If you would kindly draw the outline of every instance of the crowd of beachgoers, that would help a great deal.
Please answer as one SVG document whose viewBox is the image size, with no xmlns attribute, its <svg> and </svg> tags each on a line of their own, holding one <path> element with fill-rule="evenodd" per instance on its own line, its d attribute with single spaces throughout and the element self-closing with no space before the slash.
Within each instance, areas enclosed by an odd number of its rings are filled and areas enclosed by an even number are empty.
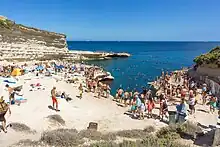
<svg viewBox="0 0 220 147">
<path fill-rule="evenodd" d="M 175 121 L 180 122 L 185 121 L 189 115 L 194 115 L 197 105 L 210 105 L 210 113 L 212 113 L 218 108 L 220 101 L 213 93 L 212 95 L 210 88 L 205 83 L 201 83 L 188 76 L 183 70 L 169 73 L 162 72 L 162 76 L 151 84 L 157 89 L 156 95 L 149 89 L 144 88 L 140 91 L 135 90 L 131 91 L 125 90 L 121 87 L 118 88 L 117 93 L 114 98 L 110 94 L 111 89 L 110 85 L 102 81 L 102 78 L 110 75 L 99 67 L 95 66 L 86 65 L 83 63 L 74 63 L 51 61 L 46 62 L 38 62 L 30 64 L 26 63 L 1 64 L 0 69 L 2 90 L 6 91 L 7 95 L 2 94 L 0 101 L 0 119 L 3 123 L 3 131 L 7 133 L 5 113 L 13 114 L 10 109 L 10 105 L 21 105 L 28 100 L 23 98 L 22 89 L 23 89 L 22 85 L 13 85 L 14 81 L 19 81 L 19 77 L 27 75 L 30 73 L 35 75 L 37 77 L 48 77 L 53 76 L 57 81 L 62 80 L 69 84 L 78 83 L 78 99 L 84 99 L 84 93 L 92 93 L 93 97 L 97 99 L 106 98 L 115 100 L 116 104 L 127 108 L 133 118 L 144 119 L 147 114 L 147 118 L 155 118 L 155 115 L 162 120 L 172 115 L 170 108 L 170 105 L 176 105 Z M 58 112 L 63 110 L 58 109 L 60 105 L 57 99 L 60 98 L 66 99 L 66 101 L 71 101 L 72 99 L 66 92 L 58 90 L 56 86 L 52 85 L 50 92 L 52 109 Z M 30 91 L 41 90 L 45 90 L 45 87 L 40 83 L 30 84 Z M 156 105 L 159 105 L 159 113 L 155 114 Z M 83 79 L 78 78 L 83 76 Z M 58 74 L 60 78 L 56 77 Z"/>
<path fill-rule="evenodd" d="M 167 119 L 169 115 L 174 115 L 174 119 L 175 123 L 181 123 L 187 120 L 189 115 L 194 115 L 196 110 L 197 105 L 204 105 L 204 107 L 208 105 L 210 109 L 209 113 L 213 113 L 219 108 L 220 104 L 220 99 L 211 91 L 211 87 L 208 87 L 207 84 L 196 80 L 188 76 L 186 70 L 181 70 L 169 73 L 167 71 L 166 75 L 163 71 L 161 77 L 156 79 L 156 81 L 151 83 L 158 91 L 154 94 L 151 89 L 147 89 L 143 87 L 143 91 L 132 90 L 134 91 L 123 90 L 123 87 L 118 88 L 117 93 L 115 97 L 116 101 L 124 105 L 125 107 L 130 106 L 130 110 L 133 118 L 144 119 L 146 113 L 148 118 L 153 118 L 153 112 L 155 108 L 156 104 L 159 104 L 159 114 L 156 116 L 163 121 L 164 115 Z M 176 105 L 176 111 L 170 111 L 169 108 L 170 105 Z"/>
<path fill-rule="evenodd" d="M 51 61 L 45 62 L 38 62 L 30 64 L 24 63 L 9 63 L 1 64 L 0 69 L 1 82 L 2 90 L 1 88 L 0 111 L 0 119 L 3 123 L 3 131 L 7 133 L 6 124 L 6 120 L 5 115 L 8 111 L 11 115 L 10 105 L 21 105 L 21 103 L 24 103 L 28 100 L 23 98 L 22 89 L 22 84 L 17 84 L 20 76 L 24 76 L 30 73 L 35 75 L 35 77 L 49 77 L 53 75 L 56 81 L 63 80 L 70 84 L 79 83 L 78 89 L 79 95 L 78 93 L 78 98 L 83 99 L 83 92 L 93 92 L 95 97 L 99 98 L 104 97 L 109 98 L 110 94 L 110 86 L 107 84 L 101 82 L 102 78 L 109 76 L 104 70 L 99 67 L 95 66 L 86 65 L 82 62 L 83 63 L 74 63 Z M 66 99 L 67 102 L 72 100 L 66 92 L 60 91 L 56 87 L 52 85 L 51 90 L 52 105 L 52 109 L 56 111 L 60 111 L 59 108 L 59 104 L 57 99 L 58 97 Z M 30 91 L 41 90 L 46 89 L 40 83 L 30 84 Z M 56 77 L 55 75 L 60 75 L 61 78 Z M 84 77 L 83 80 L 79 78 L 80 77 Z M 7 94 L 3 93 L 6 92 Z"/>
</svg>

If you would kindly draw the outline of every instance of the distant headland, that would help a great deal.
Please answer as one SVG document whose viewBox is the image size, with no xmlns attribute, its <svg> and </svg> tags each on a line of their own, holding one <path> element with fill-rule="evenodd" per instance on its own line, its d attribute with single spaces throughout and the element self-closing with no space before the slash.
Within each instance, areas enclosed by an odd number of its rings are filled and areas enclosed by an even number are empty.
<svg viewBox="0 0 220 147">
<path fill-rule="evenodd" d="M 1 47 L 0 45 L 1 51 L 0 49 L 1 60 L 31 60 L 35 59 L 38 60 L 57 59 L 80 60 L 101 60 L 110 59 L 116 57 L 128 57 L 131 55 L 127 53 L 114 53 L 92 52 L 70 51 L 69 52 L 68 47 L 65 34 L 57 33 L 26 26 L 21 24 L 18 24 L 4 16 L 0 16 L 0 37 Z"/>
</svg>

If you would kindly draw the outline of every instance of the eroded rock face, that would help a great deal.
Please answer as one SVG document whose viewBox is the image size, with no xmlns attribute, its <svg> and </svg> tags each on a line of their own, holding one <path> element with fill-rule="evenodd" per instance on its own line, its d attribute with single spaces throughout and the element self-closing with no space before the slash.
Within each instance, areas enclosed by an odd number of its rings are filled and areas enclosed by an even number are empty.
<svg viewBox="0 0 220 147">
<path fill-rule="evenodd" d="M 63 34 L 56 33 L 45 31 L 39 29 L 28 27 L 21 25 L 15 23 L 15 22 L 8 20 L 0 20 L 0 54 L 2 59 L 12 59 L 21 58 L 28 59 L 33 58 L 38 58 L 49 55 L 57 55 L 64 54 L 69 51 L 68 50 L 66 40 L 66 36 Z"/>
<path fill-rule="evenodd" d="M 220 129 L 216 129 L 215 132 L 213 140 L 213 144 L 212 145 L 213 147 L 218 146 L 220 145 L 220 139 L 219 141 L 220 135 Z"/>
</svg>

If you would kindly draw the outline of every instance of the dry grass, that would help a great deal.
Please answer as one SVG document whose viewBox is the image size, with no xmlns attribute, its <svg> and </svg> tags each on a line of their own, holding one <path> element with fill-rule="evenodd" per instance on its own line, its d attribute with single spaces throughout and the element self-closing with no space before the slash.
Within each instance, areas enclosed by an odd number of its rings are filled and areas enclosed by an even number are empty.
<svg viewBox="0 0 220 147">
<path fill-rule="evenodd" d="M 88 139 L 100 141 L 101 140 L 109 141 L 116 140 L 116 135 L 115 133 L 111 133 L 103 134 L 100 132 L 93 130 L 83 130 L 81 131 L 77 134 L 83 138 L 88 138 Z"/>
<path fill-rule="evenodd" d="M 169 142 L 169 143 L 165 145 L 161 144 L 160 140 L 157 139 L 159 138 L 152 137 L 148 137 L 141 141 L 133 141 L 123 140 L 123 142 L 116 144 L 118 143 L 112 142 L 101 142 L 92 144 L 88 147 L 189 147 L 189 146 L 178 144 L 180 143 Z"/>
<path fill-rule="evenodd" d="M 17 132 L 33 133 L 37 133 L 36 132 L 35 130 L 31 130 L 31 128 L 26 125 L 22 123 L 20 123 L 14 122 L 16 123 L 12 123 L 10 124 L 12 129 L 16 131 Z"/>
<path fill-rule="evenodd" d="M 63 120 L 63 119 L 60 115 L 54 114 L 56 115 L 50 115 L 46 118 L 50 119 L 48 120 L 55 123 L 59 123 L 61 125 L 65 125 L 65 120 Z"/>
<path fill-rule="evenodd" d="M 73 129 L 58 129 L 56 130 L 45 132 L 42 134 L 40 141 L 44 142 L 46 144 L 53 146 L 63 146 L 61 147 L 78 146 L 79 144 L 83 144 L 84 142 L 83 138 L 79 135 L 78 134 L 77 130 Z"/>
<path fill-rule="evenodd" d="M 149 126 L 147 127 L 143 130 L 140 129 L 126 130 L 119 131 L 115 134 L 117 134 L 117 136 L 129 138 L 142 138 L 149 134 L 150 133 L 154 132 L 155 130 L 156 129 L 152 126 Z"/>
<path fill-rule="evenodd" d="M 171 126 L 165 127 L 157 131 L 155 135 L 151 134 L 151 133 L 155 131 L 155 129 L 152 125 L 142 130 L 137 129 L 133 130 L 125 130 L 113 133 L 109 133 L 103 134 L 100 132 L 93 130 L 83 130 L 79 132 L 77 130 L 73 129 L 59 129 L 46 132 L 43 133 L 40 140 L 38 141 L 24 140 L 18 143 L 19 144 L 26 146 L 38 145 L 41 146 L 59 146 L 66 147 L 85 146 L 84 144 L 87 139 L 87 146 L 94 147 L 190 147 L 187 145 L 182 145 L 176 141 L 180 138 L 180 136 L 178 131 L 182 126 L 183 128 L 188 127 L 189 132 L 193 132 L 193 130 L 198 129 L 198 128 L 192 125 L 186 124 L 185 125 L 178 126 L 180 125 L 175 126 Z M 119 143 L 116 143 L 117 137 L 117 136 L 121 137 L 125 137 L 131 139 L 136 139 L 136 141 L 128 141 L 128 139 L 123 141 Z M 89 144 L 92 142 L 96 142 L 97 143 Z M 184 129 L 181 130 L 184 131 Z"/>
<path fill-rule="evenodd" d="M 10 146 L 11 147 L 33 147 L 44 146 L 46 145 L 42 142 L 37 141 L 33 141 L 29 139 L 24 139 L 26 140 L 21 140 L 17 143 Z"/>
</svg>

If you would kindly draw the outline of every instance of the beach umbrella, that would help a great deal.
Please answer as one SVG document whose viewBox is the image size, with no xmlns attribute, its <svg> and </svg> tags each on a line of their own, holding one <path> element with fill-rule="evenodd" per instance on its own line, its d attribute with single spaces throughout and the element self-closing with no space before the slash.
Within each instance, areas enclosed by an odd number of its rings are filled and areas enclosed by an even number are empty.
<svg viewBox="0 0 220 147">
<path fill-rule="evenodd" d="M 38 70 L 43 70 L 45 68 L 43 66 L 39 66 L 35 69 Z"/>
</svg>

